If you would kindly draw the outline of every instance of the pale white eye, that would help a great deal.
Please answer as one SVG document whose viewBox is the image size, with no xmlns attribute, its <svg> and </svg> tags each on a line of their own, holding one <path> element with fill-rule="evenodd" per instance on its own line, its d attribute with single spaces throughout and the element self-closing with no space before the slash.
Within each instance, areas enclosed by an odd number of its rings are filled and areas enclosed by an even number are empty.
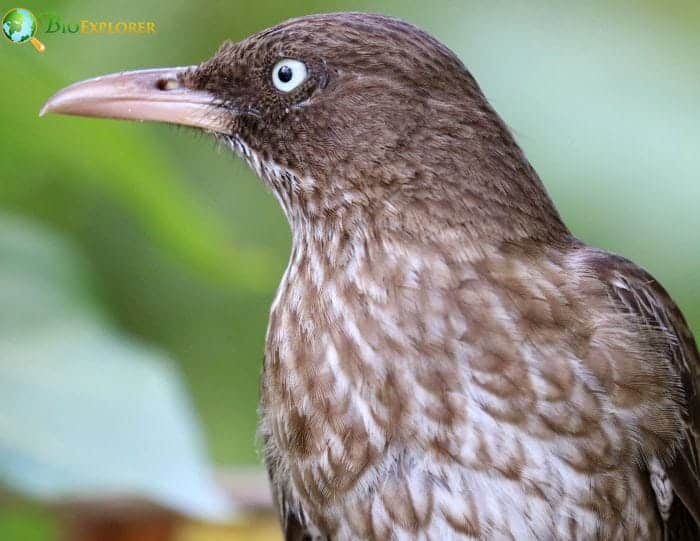
<svg viewBox="0 0 700 541">
<path fill-rule="evenodd" d="M 289 92 L 295 89 L 307 79 L 308 73 L 305 64 L 297 60 L 289 59 L 283 59 L 275 64 L 272 70 L 272 80 L 275 88 L 283 92 Z"/>
</svg>

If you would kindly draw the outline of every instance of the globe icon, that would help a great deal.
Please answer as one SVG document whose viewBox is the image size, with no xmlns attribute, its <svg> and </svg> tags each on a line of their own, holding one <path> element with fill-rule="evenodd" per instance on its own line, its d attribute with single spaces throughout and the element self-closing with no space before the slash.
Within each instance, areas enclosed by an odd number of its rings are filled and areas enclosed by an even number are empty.
<svg viewBox="0 0 700 541">
<path fill-rule="evenodd" d="M 23 8 L 12 8 L 3 16 L 2 23 L 2 29 L 5 36 L 14 43 L 21 44 L 30 41 L 39 52 L 43 52 L 45 46 L 39 40 L 34 37 L 37 29 L 37 22 L 35 17 L 31 11 Z"/>
</svg>

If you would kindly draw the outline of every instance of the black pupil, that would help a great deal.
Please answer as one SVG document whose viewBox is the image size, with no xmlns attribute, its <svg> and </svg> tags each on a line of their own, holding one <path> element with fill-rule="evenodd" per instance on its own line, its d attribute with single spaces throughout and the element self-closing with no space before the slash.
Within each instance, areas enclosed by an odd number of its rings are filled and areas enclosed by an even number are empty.
<svg viewBox="0 0 700 541">
<path fill-rule="evenodd" d="M 285 83 L 289 82 L 292 78 L 293 74 L 292 69 L 288 66 L 284 66 L 280 67 L 278 71 L 278 77 L 281 82 Z"/>
</svg>

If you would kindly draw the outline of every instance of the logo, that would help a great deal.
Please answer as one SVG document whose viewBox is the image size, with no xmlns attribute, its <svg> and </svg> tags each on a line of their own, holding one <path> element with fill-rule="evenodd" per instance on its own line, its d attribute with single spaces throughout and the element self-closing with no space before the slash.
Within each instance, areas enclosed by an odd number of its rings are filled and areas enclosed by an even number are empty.
<svg viewBox="0 0 700 541">
<path fill-rule="evenodd" d="M 2 30 L 4 35 L 14 44 L 23 44 L 29 41 L 39 53 L 44 52 L 46 47 L 42 42 L 35 37 L 38 25 L 37 20 L 32 12 L 23 8 L 14 8 L 6 12 L 2 19 Z"/>
<path fill-rule="evenodd" d="M 64 21 L 61 16 L 53 12 L 38 13 L 44 34 L 70 35 L 82 35 L 86 34 L 111 35 L 137 34 L 146 35 L 156 33 L 156 23 L 152 21 L 95 21 L 87 19 L 82 19 L 78 21 Z M 6 12 L 2 19 L 2 32 L 13 44 L 22 44 L 30 42 L 38 52 L 44 52 L 47 47 L 35 36 L 39 28 L 39 23 L 36 16 L 26 8 L 13 8 Z"/>
<path fill-rule="evenodd" d="M 59 33 L 62 34 L 154 34 L 156 31 L 156 23 L 153 21 L 95 21 L 86 19 L 82 19 L 77 22 L 64 22 L 60 15 L 53 13 L 40 14 L 43 23 L 45 16 L 47 21 L 44 31 L 47 34 Z"/>
</svg>

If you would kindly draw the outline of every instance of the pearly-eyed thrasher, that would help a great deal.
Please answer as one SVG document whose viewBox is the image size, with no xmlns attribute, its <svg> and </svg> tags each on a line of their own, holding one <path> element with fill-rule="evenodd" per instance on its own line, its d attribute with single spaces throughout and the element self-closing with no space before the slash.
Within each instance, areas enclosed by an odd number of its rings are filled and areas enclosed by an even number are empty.
<svg viewBox="0 0 700 541">
<path fill-rule="evenodd" d="M 697 443 L 699 411 L 696 384 L 697 347 L 681 313 L 662 287 L 648 274 L 624 258 L 584 245 L 567 230 L 537 175 L 462 63 L 441 43 L 410 24 L 386 16 L 350 13 L 299 17 L 236 43 L 226 42 L 212 59 L 193 67 L 120 73 L 77 83 L 51 97 L 42 112 L 170 122 L 198 127 L 210 132 L 244 158 L 278 198 L 294 233 L 291 257 L 271 310 L 261 388 L 261 430 L 272 488 L 287 539 L 433 539 L 698 539 L 700 518 Z"/>
</svg>

